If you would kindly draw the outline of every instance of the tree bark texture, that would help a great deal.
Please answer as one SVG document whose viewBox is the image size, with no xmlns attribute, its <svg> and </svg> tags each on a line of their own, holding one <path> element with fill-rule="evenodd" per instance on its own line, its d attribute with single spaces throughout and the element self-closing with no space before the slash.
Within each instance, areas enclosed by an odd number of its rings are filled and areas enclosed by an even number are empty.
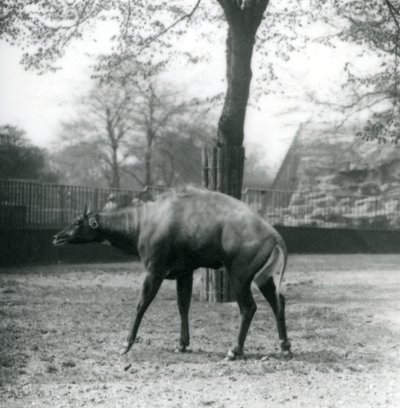
<svg viewBox="0 0 400 408">
<path fill-rule="evenodd" d="M 222 302 L 230 302 L 235 300 L 232 291 L 228 275 L 224 267 L 217 270 L 202 268 L 202 281 L 200 297 L 202 301 L 206 301 L 211 303 Z M 208 146 L 203 149 L 202 156 L 203 180 L 203 185 L 211 190 L 215 190 L 222 191 L 220 175 L 222 174 L 219 169 L 223 147 Z M 244 150 L 240 147 L 239 147 L 240 151 Z"/>
<path fill-rule="evenodd" d="M 223 107 L 218 126 L 218 134 L 217 138 L 218 146 L 222 147 L 219 165 L 219 178 L 221 182 L 221 191 L 239 199 L 241 195 L 244 165 L 244 154 L 238 153 L 243 144 L 244 138 L 244 128 L 247 105 L 249 97 L 252 76 L 251 63 L 257 30 L 262 20 L 264 12 L 268 4 L 268 0 L 250 0 L 244 1 L 218 0 L 224 11 L 228 26 L 228 33 L 226 43 L 226 67 L 227 89 Z"/>
<path fill-rule="evenodd" d="M 152 177 L 152 153 L 154 136 L 151 131 L 147 131 L 147 141 L 146 148 L 144 156 L 145 164 L 145 185 L 148 186 L 152 186 L 153 182 Z"/>
<path fill-rule="evenodd" d="M 120 172 L 118 160 L 117 156 L 117 152 L 118 148 L 113 147 L 112 154 L 112 171 L 111 188 L 120 188 Z"/>
<path fill-rule="evenodd" d="M 108 107 L 106 110 L 106 125 L 108 137 L 108 141 L 112 151 L 111 154 L 111 177 L 110 188 L 120 188 L 120 172 L 118 160 L 118 152 L 119 144 L 117 139 L 115 133 L 111 117 L 111 112 Z"/>
</svg>

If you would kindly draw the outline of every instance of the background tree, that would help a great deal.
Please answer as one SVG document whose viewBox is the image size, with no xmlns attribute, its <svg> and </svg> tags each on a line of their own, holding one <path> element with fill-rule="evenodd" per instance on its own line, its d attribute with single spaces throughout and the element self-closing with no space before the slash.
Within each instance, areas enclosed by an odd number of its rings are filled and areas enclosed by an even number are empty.
<svg viewBox="0 0 400 408">
<path fill-rule="evenodd" d="M 134 85 L 134 102 L 131 109 L 130 115 L 134 128 L 136 140 L 136 151 L 142 151 L 138 158 L 144 158 L 144 185 L 150 186 L 154 183 L 153 170 L 153 155 L 156 143 L 167 135 L 173 139 L 180 124 L 183 124 L 188 119 L 186 115 L 190 109 L 194 114 L 194 107 L 198 104 L 196 100 L 186 102 L 177 90 L 169 89 L 155 80 L 151 79 Z"/>
<path fill-rule="evenodd" d="M 0 128 L 0 178 L 25 179 L 31 179 L 43 181 L 56 181 L 58 177 L 56 173 L 51 171 L 48 165 L 47 156 L 47 151 L 31 144 L 25 136 L 25 132 L 17 127 L 12 125 L 2 125 Z"/>
<path fill-rule="evenodd" d="M 52 152 L 50 158 L 54 168 L 56 169 L 59 175 L 59 182 L 63 184 L 79 185 L 104 188 L 109 188 L 109 184 L 106 175 L 110 170 L 103 167 L 105 163 L 101 160 L 101 152 L 97 147 L 96 143 L 72 141 L 71 142 Z M 121 179 L 122 187 L 125 180 Z"/>
<path fill-rule="evenodd" d="M 183 118 L 175 122 L 173 127 L 163 133 L 156 143 L 154 158 L 156 180 L 161 184 L 168 186 L 173 186 L 190 183 L 198 184 L 202 184 L 201 158 L 204 145 L 211 142 L 216 131 L 212 125 L 208 125 L 209 122 L 208 115 L 201 111 L 199 112 L 186 112 Z"/>
<path fill-rule="evenodd" d="M 93 150 L 91 157 L 95 157 L 98 161 L 98 167 L 108 182 L 109 188 L 121 188 L 121 174 L 122 168 L 132 157 L 130 150 L 130 144 L 133 133 L 132 122 L 130 116 L 132 92 L 127 88 L 105 85 L 96 85 L 81 101 L 79 110 L 77 114 L 77 119 L 63 124 L 62 139 L 67 140 L 67 144 L 74 145 L 79 144 L 82 148 L 84 143 L 89 144 Z"/>
<path fill-rule="evenodd" d="M 61 150 L 55 154 L 55 161 L 64 177 L 69 182 L 102 184 L 100 178 L 107 179 L 109 187 L 119 188 L 123 186 L 131 188 L 141 188 L 159 183 L 169 185 L 175 185 L 182 181 L 200 182 L 197 176 L 200 172 L 201 153 L 199 149 L 199 142 L 207 139 L 209 135 L 209 127 L 199 124 L 205 117 L 205 113 L 198 108 L 198 101 L 193 99 L 188 101 L 176 90 L 170 89 L 153 80 L 122 87 L 119 83 L 108 84 L 99 84 L 82 100 L 75 119 L 64 124 L 61 139 L 65 141 Z M 199 165 L 197 172 L 193 170 L 193 165 Z M 184 155 L 180 158 L 179 151 Z"/>
<path fill-rule="evenodd" d="M 262 20 L 269 0 L 218 0 L 221 9 L 216 10 L 215 6 L 201 7 L 201 0 L 194 2 L 191 9 L 187 12 L 187 5 L 179 1 L 164 3 L 156 3 L 145 0 L 134 1 L 124 0 L 106 2 L 87 0 L 67 4 L 48 2 L 38 2 L 33 5 L 27 5 L 22 1 L 7 3 L 3 9 L 5 23 L 0 28 L 3 38 L 27 47 L 22 61 L 28 66 L 39 69 L 55 69 L 54 63 L 65 51 L 67 45 L 74 39 L 82 37 L 85 30 L 92 27 L 95 21 L 110 18 L 117 22 L 119 29 L 114 49 L 106 65 L 113 72 L 119 64 L 134 61 L 136 66 L 149 65 L 149 60 L 154 70 L 160 69 L 166 65 L 171 54 L 171 36 L 182 33 L 182 27 L 178 23 L 194 20 L 193 16 L 202 12 L 202 17 L 209 21 L 220 20 L 222 9 L 224 18 L 228 25 L 228 31 L 226 43 L 227 79 L 227 88 L 222 113 L 218 124 L 217 141 L 223 148 L 226 156 L 220 168 L 223 190 L 236 196 L 240 195 L 243 172 L 244 155 L 238 155 L 234 161 L 230 148 L 242 148 L 244 133 L 244 123 L 252 73 L 251 62 L 257 30 Z M 234 178 L 232 168 L 238 169 Z M 152 47 L 155 43 L 157 52 Z"/>
<path fill-rule="evenodd" d="M 371 115 L 364 127 L 359 133 L 365 139 L 383 142 L 391 140 L 397 143 L 400 138 L 400 105 L 399 82 L 399 58 L 400 36 L 400 2 L 395 0 L 384 0 L 380 2 L 372 2 L 366 6 L 352 4 L 350 10 L 344 10 L 344 16 L 351 22 L 348 31 L 344 33 L 344 38 L 353 41 L 367 43 L 369 53 L 379 58 L 380 66 L 373 72 L 364 72 L 360 75 L 351 71 L 351 64 L 347 68 L 349 77 L 348 82 L 352 92 L 352 98 L 351 103 L 347 105 L 346 111 L 356 111 L 364 108 L 371 109 Z M 353 17 L 348 15 L 352 11 Z"/>
<path fill-rule="evenodd" d="M 374 2 L 368 2 L 361 0 L 340 0 L 335 2 L 321 1 L 313 11 L 313 19 L 319 12 L 325 20 L 331 15 L 330 22 L 332 30 L 330 35 L 320 37 L 316 40 L 329 46 L 337 46 L 341 43 L 350 43 L 358 46 L 356 57 L 347 63 L 344 68 L 347 75 L 347 82 L 343 84 L 339 100 L 337 94 L 330 100 L 315 99 L 312 95 L 312 102 L 323 110 L 323 114 L 337 112 L 341 114 L 334 124 L 328 124 L 328 130 L 336 132 L 344 128 L 357 128 L 356 133 L 367 141 L 376 140 L 380 142 L 391 141 L 397 142 L 400 136 L 399 83 L 400 12 L 400 0 L 382 0 Z"/>
<path fill-rule="evenodd" d="M 201 37 L 216 27 L 227 29 L 226 42 L 226 91 L 216 139 L 219 146 L 226 150 L 227 158 L 221 168 L 224 190 L 238 196 L 240 190 L 231 191 L 233 168 L 241 173 L 243 169 L 243 156 L 233 162 L 229 148 L 242 148 L 244 135 L 243 128 L 252 76 L 251 63 L 255 49 L 258 55 L 254 62 L 264 68 L 260 78 L 264 84 L 275 76 L 277 70 L 272 70 L 268 54 L 278 53 L 285 61 L 293 50 L 301 48 L 305 37 L 318 37 L 306 25 L 331 26 L 331 38 L 362 44 L 373 45 L 377 54 L 383 52 L 397 60 L 398 37 L 397 33 L 399 5 L 397 0 L 382 0 L 375 2 L 344 0 L 333 1 L 329 0 L 290 0 L 268 4 L 268 0 L 219 0 L 213 4 L 198 0 L 188 6 L 186 1 L 174 0 L 167 2 L 152 2 L 148 0 L 112 0 L 105 2 L 98 0 L 75 1 L 67 3 L 40 1 L 32 4 L 19 0 L 3 4 L 0 32 L 2 38 L 25 47 L 23 62 L 26 66 L 42 70 L 58 68 L 55 63 L 73 40 L 82 38 L 89 31 L 94 30 L 97 23 L 108 19 L 114 21 L 117 29 L 113 39 L 113 48 L 110 53 L 102 57 L 95 73 L 99 78 L 126 81 L 125 70 L 120 68 L 125 65 L 135 66 L 128 75 L 140 77 L 150 66 L 153 73 L 169 68 L 172 56 L 178 53 L 186 57 L 187 61 L 198 61 L 199 49 L 185 50 L 181 42 L 176 46 L 176 38 L 186 36 L 193 24 Z M 351 68 L 350 83 L 366 85 L 370 88 L 362 91 L 364 96 L 355 94 L 355 102 L 359 99 L 371 105 L 374 92 L 380 92 L 388 82 L 393 82 L 384 71 L 368 78 L 355 75 Z M 397 128 L 395 105 L 389 103 L 386 113 L 379 111 L 366 129 L 371 137 L 386 133 L 385 129 L 393 134 Z M 386 93 L 392 95 L 397 86 L 391 86 Z M 389 76 L 397 79 L 397 69 Z M 221 35 L 213 35 L 217 41 L 221 41 Z M 361 92 L 356 84 L 353 88 Z M 328 41 L 325 35 L 321 41 Z"/>
<path fill-rule="evenodd" d="M 273 173 L 272 169 L 267 166 L 263 161 L 262 150 L 256 148 L 258 147 L 254 145 L 252 149 L 247 149 L 246 159 L 245 160 L 243 185 L 247 187 L 265 189 L 270 188 L 273 181 Z"/>
</svg>

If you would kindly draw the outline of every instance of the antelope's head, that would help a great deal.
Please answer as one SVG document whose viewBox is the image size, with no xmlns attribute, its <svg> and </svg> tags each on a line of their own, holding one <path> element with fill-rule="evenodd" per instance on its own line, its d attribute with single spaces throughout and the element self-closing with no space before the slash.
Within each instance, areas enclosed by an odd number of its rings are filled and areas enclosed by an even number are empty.
<svg viewBox="0 0 400 408">
<path fill-rule="evenodd" d="M 86 205 L 82 215 L 76 218 L 74 222 L 70 225 L 66 227 L 58 233 L 53 237 L 53 246 L 60 246 L 64 245 L 68 243 L 73 244 L 81 244 L 93 242 L 99 242 L 103 241 L 102 235 L 99 229 L 99 224 L 96 215 L 89 212 Z"/>
</svg>

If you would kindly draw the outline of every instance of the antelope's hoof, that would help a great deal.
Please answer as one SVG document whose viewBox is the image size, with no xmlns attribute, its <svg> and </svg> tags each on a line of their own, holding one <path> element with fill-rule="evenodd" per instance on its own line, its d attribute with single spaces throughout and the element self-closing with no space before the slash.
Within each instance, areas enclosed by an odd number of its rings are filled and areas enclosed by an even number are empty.
<svg viewBox="0 0 400 408">
<path fill-rule="evenodd" d="M 121 351 L 120 352 L 121 357 L 123 355 L 124 355 L 129 352 L 129 351 L 131 347 L 133 345 L 127 342 L 126 341 L 123 345 L 123 347 Z"/>
<path fill-rule="evenodd" d="M 290 349 L 288 350 L 284 350 L 282 351 L 282 355 L 285 360 L 289 360 L 293 358 L 293 354 L 290 350 Z"/>
<path fill-rule="evenodd" d="M 244 357 L 244 356 L 243 352 L 239 352 L 235 350 L 229 350 L 225 358 L 225 360 L 230 361 L 234 361 L 239 359 L 243 359 Z"/>
<path fill-rule="evenodd" d="M 189 346 L 185 346 L 179 345 L 175 350 L 175 352 L 176 354 L 181 353 L 190 353 L 192 350 L 187 347 Z"/>
<path fill-rule="evenodd" d="M 280 346 L 281 346 L 282 353 L 283 352 L 289 351 L 289 353 L 291 348 L 291 344 L 288 340 L 283 340 L 285 341 L 282 341 Z"/>
</svg>

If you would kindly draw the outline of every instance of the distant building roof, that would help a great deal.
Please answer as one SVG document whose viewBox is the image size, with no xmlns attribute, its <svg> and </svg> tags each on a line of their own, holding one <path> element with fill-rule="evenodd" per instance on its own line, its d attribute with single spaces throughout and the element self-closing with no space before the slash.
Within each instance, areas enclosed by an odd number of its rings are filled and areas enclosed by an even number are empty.
<svg viewBox="0 0 400 408">
<path fill-rule="evenodd" d="M 300 156 L 299 152 L 300 140 L 302 125 L 300 125 L 285 156 L 272 184 L 272 189 L 281 190 L 296 190 L 298 183 L 298 169 L 300 161 Z"/>
</svg>

